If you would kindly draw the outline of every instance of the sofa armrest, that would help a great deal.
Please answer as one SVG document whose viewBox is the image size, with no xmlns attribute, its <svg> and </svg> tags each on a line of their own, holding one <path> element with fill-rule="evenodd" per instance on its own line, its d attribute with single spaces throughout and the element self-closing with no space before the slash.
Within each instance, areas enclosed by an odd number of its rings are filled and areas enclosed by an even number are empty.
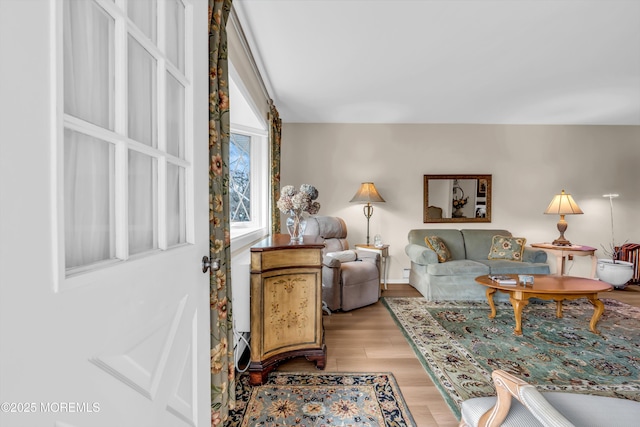
<svg viewBox="0 0 640 427">
<path fill-rule="evenodd" d="M 547 254 L 544 250 L 529 247 L 525 247 L 523 253 L 522 262 L 539 263 L 545 263 L 547 260 Z"/>
<path fill-rule="evenodd" d="M 432 250 L 424 246 L 416 244 L 408 244 L 405 248 L 405 252 L 414 263 L 421 265 L 438 264 L 438 259 L 437 254 Z"/>
</svg>

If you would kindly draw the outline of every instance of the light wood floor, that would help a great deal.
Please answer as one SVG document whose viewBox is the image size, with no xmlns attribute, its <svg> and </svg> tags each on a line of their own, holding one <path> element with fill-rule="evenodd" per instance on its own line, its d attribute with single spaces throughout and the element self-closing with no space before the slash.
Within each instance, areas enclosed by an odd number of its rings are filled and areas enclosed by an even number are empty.
<svg viewBox="0 0 640 427">
<path fill-rule="evenodd" d="M 370 306 L 344 313 L 338 311 L 330 316 L 324 316 L 325 340 L 327 347 L 327 361 L 325 372 L 392 372 L 396 379 L 417 425 L 421 427 L 453 427 L 459 425 L 457 420 L 421 365 L 398 327 L 385 307 L 379 302 Z M 640 286 L 632 285 L 623 290 L 617 290 L 604 294 L 600 294 L 600 298 L 613 298 L 640 307 Z M 295 358 L 280 364 L 276 370 L 294 372 L 315 370 L 315 365 L 303 358 Z M 414 288 L 407 284 L 390 284 L 382 296 L 421 296 Z"/>
</svg>

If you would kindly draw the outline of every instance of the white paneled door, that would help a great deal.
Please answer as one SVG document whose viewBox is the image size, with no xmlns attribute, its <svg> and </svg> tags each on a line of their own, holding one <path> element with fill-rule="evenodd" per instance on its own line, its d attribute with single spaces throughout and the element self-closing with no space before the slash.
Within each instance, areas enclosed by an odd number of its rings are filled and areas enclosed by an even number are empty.
<svg viewBox="0 0 640 427">
<path fill-rule="evenodd" d="M 208 49 L 207 0 L 1 0 L 0 5 L 0 45 L 6 66 L 0 72 L 2 83 L 0 149 L 0 425 L 8 427 L 158 427 L 205 426 L 210 424 L 209 275 L 202 272 L 202 257 L 209 254 L 208 221 Z"/>
</svg>

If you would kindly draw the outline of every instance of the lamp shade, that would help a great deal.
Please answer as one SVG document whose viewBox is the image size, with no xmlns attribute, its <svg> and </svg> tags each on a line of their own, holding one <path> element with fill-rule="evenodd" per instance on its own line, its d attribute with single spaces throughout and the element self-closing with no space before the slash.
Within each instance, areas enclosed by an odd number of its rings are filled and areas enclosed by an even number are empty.
<svg viewBox="0 0 640 427">
<path fill-rule="evenodd" d="M 583 212 L 578 206 L 570 194 L 566 194 L 564 190 L 562 190 L 561 194 L 556 195 L 551 202 L 547 208 L 544 213 L 547 214 L 564 215 L 579 214 L 583 214 Z"/>
<path fill-rule="evenodd" d="M 370 182 L 363 182 L 356 193 L 350 202 L 369 203 L 380 202 L 386 202 L 380 195 L 375 187 L 374 183 Z"/>
</svg>

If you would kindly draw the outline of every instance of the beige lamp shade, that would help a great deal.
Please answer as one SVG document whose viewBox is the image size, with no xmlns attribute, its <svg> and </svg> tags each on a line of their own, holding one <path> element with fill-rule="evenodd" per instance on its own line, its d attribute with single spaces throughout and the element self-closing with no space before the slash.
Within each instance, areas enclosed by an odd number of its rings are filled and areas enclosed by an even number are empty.
<svg viewBox="0 0 640 427">
<path fill-rule="evenodd" d="M 583 214 L 583 211 L 579 208 L 577 204 L 570 194 L 566 194 L 564 190 L 562 190 L 561 194 L 556 195 L 551 202 L 547 208 L 544 213 L 547 214 L 565 215 L 576 214 Z"/>
<path fill-rule="evenodd" d="M 373 208 L 370 203 L 385 202 L 378 192 L 373 182 L 363 182 L 356 193 L 350 202 L 361 203 L 366 203 L 366 206 L 363 207 L 364 214 L 367 219 L 367 227 L 366 244 L 369 245 L 370 238 L 369 237 L 369 222 L 373 212 Z"/>
<path fill-rule="evenodd" d="M 571 195 L 562 190 L 562 192 L 554 197 L 544 213 L 547 214 L 551 214 L 560 215 L 560 219 L 557 225 L 558 231 L 561 233 L 557 240 L 552 241 L 554 245 L 563 246 L 571 246 L 571 242 L 564 237 L 564 233 L 566 230 L 568 225 L 564 218 L 565 215 L 582 214 L 584 213 L 579 207 Z"/>
<path fill-rule="evenodd" d="M 378 192 L 373 182 L 363 182 L 354 196 L 350 201 L 351 202 L 369 203 L 380 202 L 385 202 Z"/>
</svg>

